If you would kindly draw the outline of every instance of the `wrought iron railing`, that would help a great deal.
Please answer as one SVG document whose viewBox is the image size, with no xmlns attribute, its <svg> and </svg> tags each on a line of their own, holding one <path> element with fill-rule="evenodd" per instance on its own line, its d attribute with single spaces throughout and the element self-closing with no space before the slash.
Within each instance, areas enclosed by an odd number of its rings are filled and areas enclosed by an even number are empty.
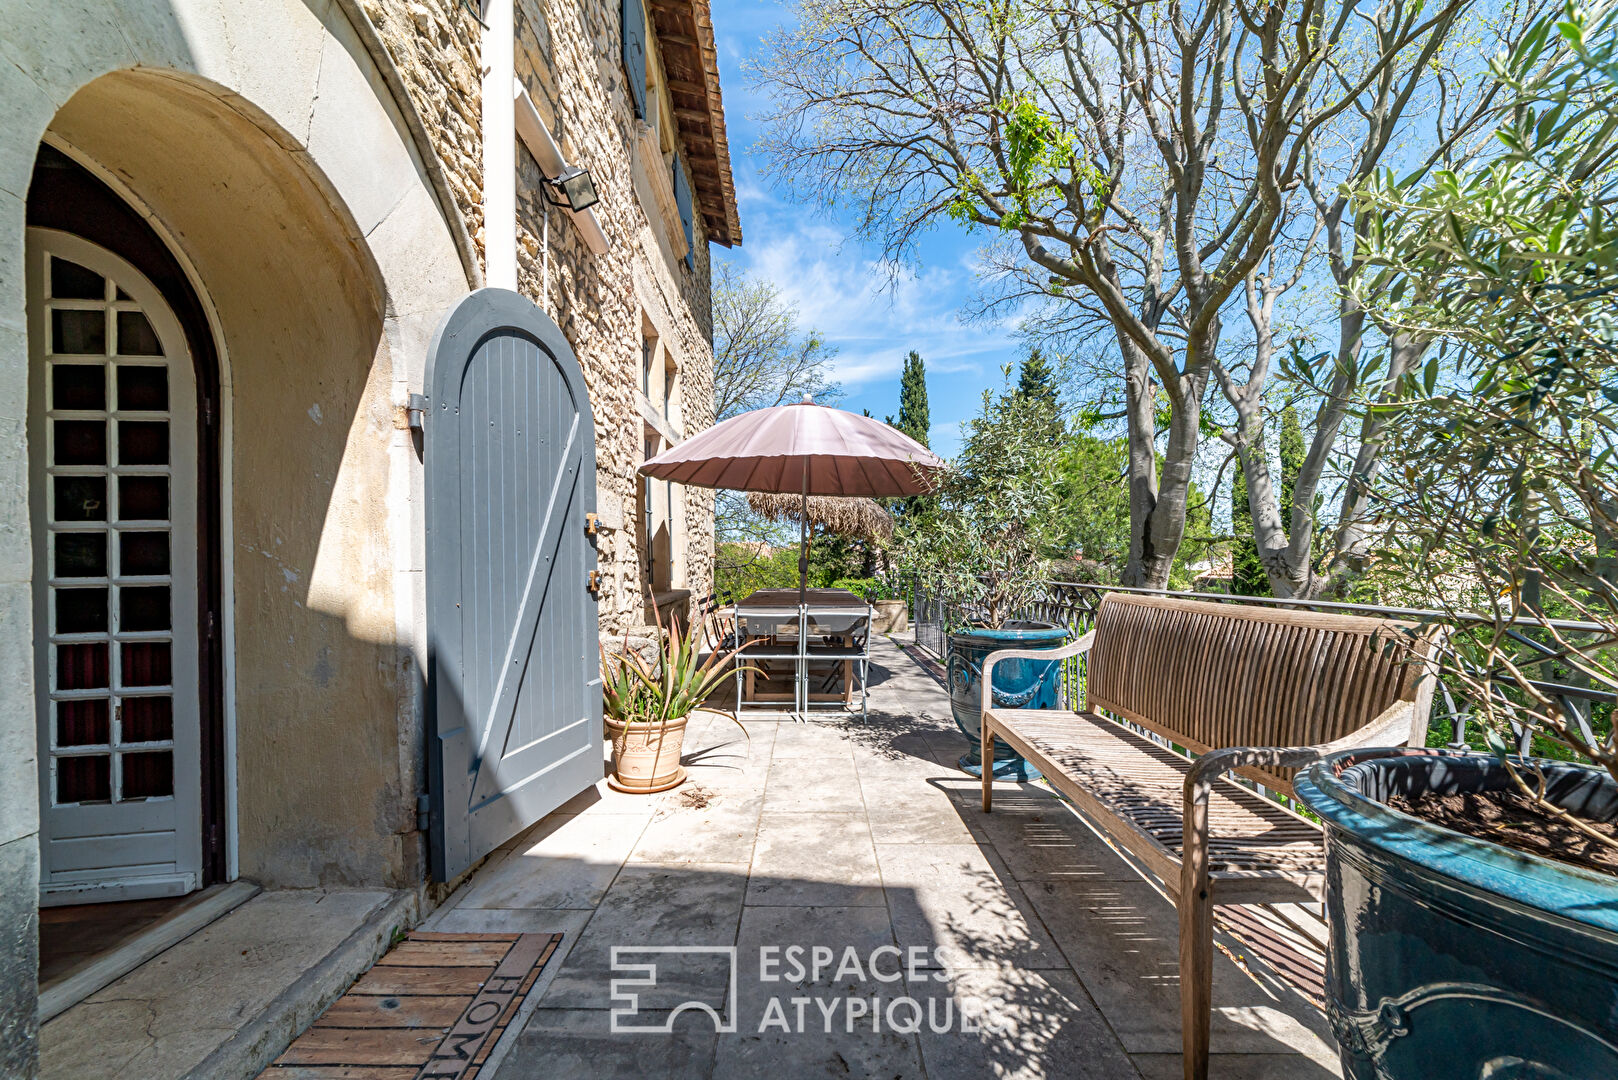
<svg viewBox="0 0 1618 1080">
<path fill-rule="evenodd" d="M 1049 580 L 1043 595 L 1018 614 L 1020 618 L 1041 620 L 1067 627 L 1077 637 L 1093 629 L 1101 598 L 1108 592 L 1131 592 L 1217 602 L 1358 614 L 1383 618 L 1445 621 L 1448 617 L 1440 611 L 1317 600 L 1296 600 L 1183 591 L 1138 589 Z M 1571 684 L 1562 679 L 1542 678 L 1532 685 L 1560 702 L 1586 740 L 1594 742 L 1600 733 L 1611 730 L 1618 696 L 1608 691 Z M 1461 749 L 1482 749 L 1486 744 L 1472 721 L 1473 705 L 1453 681 L 1441 678 L 1429 727 L 1429 745 Z M 950 627 L 962 625 L 966 620 L 918 582 L 914 588 L 913 619 L 917 644 L 943 659 Z M 1527 662 L 1541 664 L 1541 674 L 1548 674 L 1559 654 L 1534 634 L 1543 624 L 1526 622 L 1511 632 L 1511 638 L 1524 648 Z M 1063 666 L 1062 699 L 1067 708 L 1079 710 L 1085 702 L 1084 660 L 1079 656 Z M 1608 636 L 1607 628 L 1595 623 L 1548 621 L 1545 625 L 1566 633 Z M 1519 752 L 1545 752 L 1544 745 L 1532 746 L 1533 730 L 1519 727 L 1515 732 Z"/>
</svg>

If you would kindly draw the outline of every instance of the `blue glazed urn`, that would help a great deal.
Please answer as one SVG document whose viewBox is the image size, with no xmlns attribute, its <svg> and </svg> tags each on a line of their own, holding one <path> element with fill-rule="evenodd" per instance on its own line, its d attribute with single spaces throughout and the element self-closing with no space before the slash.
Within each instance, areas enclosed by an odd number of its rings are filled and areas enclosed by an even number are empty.
<svg viewBox="0 0 1618 1080">
<path fill-rule="evenodd" d="M 1296 779 L 1296 793 L 1325 823 L 1327 858 L 1326 910 L 1330 931 L 1327 972 L 1328 1015 L 1340 1047 L 1345 1076 L 1361 1080 L 1588 1080 L 1618 1077 L 1618 877 L 1534 856 L 1425 822 L 1383 805 L 1393 795 L 1460 794 L 1509 789 L 1511 782 L 1502 764 L 1492 756 L 1433 750 L 1355 750 L 1321 760 Z M 1594 821 L 1618 820 L 1618 784 L 1602 769 L 1546 761 L 1547 794 L 1554 804 Z"/>
<path fill-rule="evenodd" d="M 982 775 L 980 729 L 982 663 L 990 653 L 1007 648 L 1056 649 L 1071 638 L 1068 629 L 1049 622 L 1011 621 L 997 629 L 977 628 L 948 634 L 947 674 L 953 720 L 969 742 L 969 750 L 957 764 L 971 775 Z M 999 663 L 993 671 L 994 705 L 999 708 L 1055 709 L 1058 704 L 1062 660 L 1040 661 L 1013 659 Z M 1040 773 L 1008 745 L 996 741 L 992 769 L 996 778 L 1023 781 L 1037 779 Z"/>
</svg>

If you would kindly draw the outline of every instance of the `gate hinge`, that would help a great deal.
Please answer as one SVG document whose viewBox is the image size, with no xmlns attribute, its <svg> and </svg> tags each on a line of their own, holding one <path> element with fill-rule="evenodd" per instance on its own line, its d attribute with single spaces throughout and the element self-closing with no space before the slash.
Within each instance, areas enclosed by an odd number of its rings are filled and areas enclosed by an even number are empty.
<svg viewBox="0 0 1618 1080">
<path fill-rule="evenodd" d="M 418 831 L 424 832 L 428 831 L 430 822 L 431 801 L 429 793 L 422 792 L 418 796 L 416 806 L 416 826 Z"/>
<path fill-rule="evenodd" d="M 411 393 L 408 397 L 406 407 L 407 428 L 414 431 L 422 431 L 424 426 L 424 415 L 428 407 L 428 400 L 423 394 Z"/>
</svg>

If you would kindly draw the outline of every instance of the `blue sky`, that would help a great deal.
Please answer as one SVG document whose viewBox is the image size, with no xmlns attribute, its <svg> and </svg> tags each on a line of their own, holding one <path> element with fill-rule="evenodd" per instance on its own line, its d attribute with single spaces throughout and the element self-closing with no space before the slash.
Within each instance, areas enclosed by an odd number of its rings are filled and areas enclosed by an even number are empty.
<svg viewBox="0 0 1618 1080">
<path fill-rule="evenodd" d="M 744 241 L 737 249 L 712 248 L 715 257 L 772 280 L 798 310 L 805 326 L 816 328 L 839 349 L 835 375 L 846 393 L 841 405 L 855 412 L 867 407 L 878 418 L 897 413 L 899 376 L 905 353 L 914 347 L 927 363 L 932 448 L 947 457 L 956 452 L 960 422 L 977 414 L 983 388 L 1001 384 L 1000 367 L 1019 356 L 1008 327 L 983 322 L 965 323 L 957 316 L 976 285 L 973 269 L 978 241 L 947 220 L 920 244 L 920 267 L 895 282 L 889 281 L 876 252 L 858 243 L 837 219 L 812 206 L 795 203 L 761 176 L 763 162 L 752 152 L 762 132 L 758 119 L 769 102 L 750 87 L 742 63 L 760 52 L 762 37 L 791 18 L 790 8 L 773 0 L 715 0 L 712 6 L 731 155 Z"/>
</svg>

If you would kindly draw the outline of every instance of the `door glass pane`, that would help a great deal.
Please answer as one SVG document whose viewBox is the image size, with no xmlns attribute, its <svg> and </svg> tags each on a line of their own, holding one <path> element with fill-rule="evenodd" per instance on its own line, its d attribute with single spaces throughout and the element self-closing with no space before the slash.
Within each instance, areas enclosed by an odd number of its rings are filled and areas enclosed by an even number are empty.
<svg viewBox="0 0 1618 1080">
<path fill-rule="evenodd" d="M 166 630 L 171 627 L 170 610 L 170 589 L 166 586 L 141 586 L 120 588 L 120 628 L 125 631 L 147 631 Z"/>
<path fill-rule="evenodd" d="M 52 257 L 50 292 L 52 298 L 101 300 L 105 299 L 105 283 L 102 276 L 80 265 L 59 257 Z"/>
<path fill-rule="evenodd" d="M 118 449 L 120 464 L 127 465 L 152 464 L 167 464 L 169 460 L 168 423 L 161 421 L 118 421 Z"/>
<path fill-rule="evenodd" d="M 107 482 L 105 476 L 67 476 L 54 478 L 53 519 L 58 522 L 89 521 L 106 521 L 106 506 Z"/>
<path fill-rule="evenodd" d="M 62 588 L 54 590 L 56 605 L 56 632 L 63 634 L 105 632 L 108 628 L 108 591 L 105 587 L 95 588 Z"/>
<path fill-rule="evenodd" d="M 169 697 L 136 697 L 124 699 L 121 706 L 120 735 L 121 743 L 131 743 L 165 741 L 173 738 L 173 702 Z"/>
<path fill-rule="evenodd" d="M 166 411 L 168 407 L 167 369 L 163 366 L 121 365 L 117 367 L 117 390 L 118 408 L 122 410 Z"/>
<path fill-rule="evenodd" d="M 168 686 L 172 680 L 171 644 L 165 642 L 124 643 L 121 648 L 121 680 L 124 687 Z M 126 701 L 126 727 L 127 723 L 127 705 Z"/>
<path fill-rule="evenodd" d="M 106 422 L 101 420 L 57 420 L 53 422 L 54 434 L 54 463 L 58 465 L 104 465 L 107 461 Z"/>
<path fill-rule="evenodd" d="M 106 374 L 104 366 L 97 364 L 54 364 L 52 368 L 52 397 L 51 408 L 58 410 L 103 410 L 106 406 Z"/>
<path fill-rule="evenodd" d="M 57 745 L 62 747 L 92 745 L 104 745 L 109 743 L 109 703 L 107 699 L 94 699 L 56 702 L 57 726 Z"/>
<path fill-rule="evenodd" d="M 146 520 L 167 520 L 169 515 L 168 478 L 160 476 L 125 476 L 119 478 L 119 517 L 121 521 Z"/>
<path fill-rule="evenodd" d="M 170 569 L 169 534 L 165 532 L 124 532 L 120 536 L 121 548 L 120 573 L 125 576 L 154 575 L 167 575 Z"/>
<path fill-rule="evenodd" d="M 103 577 L 107 575 L 106 534 L 101 532 L 88 533 L 58 533 L 54 535 L 55 573 L 56 577 Z"/>
<path fill-rule="evenodd" d="M 162 349 L 154 330 L 144 314 L 138 311 L 119 311 L 117 315 L 117 353 L 124 356 L 151 356 L 162 355 Z"/>
<path fill-rule="evenodd" d="M 100 689 L 109 687 L 109 646 L 104 642 L 61 644 L 56 647 L 57 665 L 56 688 L 61 690 Z"/>
<path fill-rule="evenodd" d="M 64 757 L 56 759 L 57 781 L 57 803 L 107 802 L 111 800 L 110 766 L 110 755 Z"/>
<path fill-rule="evenodd" d="M 61 309 L 51 310 L 52 334 L 52 353 L 64 355 L 104 355 L 106 348 L 106 325 L 105 312 L 100 309 L 87 310 Z"/>
<path fill-rule="evenodd" d="M 122 773 L 121 800 L 173 796 L 173 754 L 171 750 L 120 754 Z"/>
</svg>

